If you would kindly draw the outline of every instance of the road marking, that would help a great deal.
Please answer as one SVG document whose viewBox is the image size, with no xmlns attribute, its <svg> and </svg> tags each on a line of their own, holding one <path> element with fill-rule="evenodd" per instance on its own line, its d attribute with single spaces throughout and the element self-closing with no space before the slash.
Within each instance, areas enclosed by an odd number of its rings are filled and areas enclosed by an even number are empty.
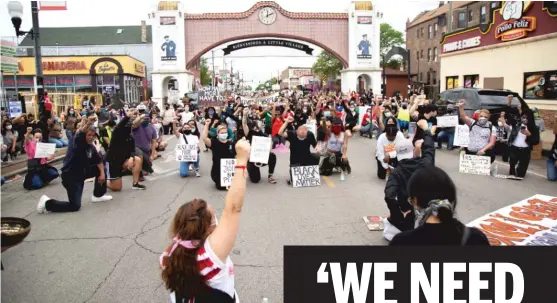
<svg viewBox="0 0 557 303">
<path fill-rule="evenodd" d="M 548 177 L 545 175 L 544 175 L 531 171 L 527 171 L 527 175 L 528 174 L 534 175 L 545 179 Z M 510 167 L 508 163 L 507 163 L 496 161 L 493 162 L 495 163 L 499 165 L 499 164 L 504 165 L 508 167 Z"/>
<path fill-rule="evenodd" d="M 323 179 L 328 186 L 333 189 L 337 187 L 336 186 L 327 176 L 322 176 Z"/>
</svg>

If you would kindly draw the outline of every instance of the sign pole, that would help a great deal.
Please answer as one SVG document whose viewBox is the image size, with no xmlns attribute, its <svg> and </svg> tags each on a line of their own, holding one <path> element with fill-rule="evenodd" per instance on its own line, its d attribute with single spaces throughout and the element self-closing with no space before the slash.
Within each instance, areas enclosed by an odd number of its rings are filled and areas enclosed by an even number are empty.
<svg viewBox="0 0 557 303">
<path fill-rule="evenodd" d="M 39 112 L 39 117 L 43 117 L 42 116 L 45 110 L 44 97 L 44 85 L 42 67 L 42 60 L 40 44 L 39 15 L 38 1 L 31 1 L 32 13 L 32 37 L 34 41 L 34 45 L 36 76 L 38 98 Z M 45 138 L 47 136 L 42 136 Z M 50 117 L 46 117 L 47 119 Z"/>
</svg>

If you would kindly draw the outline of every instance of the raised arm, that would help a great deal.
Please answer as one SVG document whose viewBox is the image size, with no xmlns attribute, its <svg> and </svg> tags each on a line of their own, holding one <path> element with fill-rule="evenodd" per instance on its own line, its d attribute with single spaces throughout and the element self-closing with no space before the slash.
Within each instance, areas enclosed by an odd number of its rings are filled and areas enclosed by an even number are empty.
<svg viewBox="0 0 557 303">
<path fill-rule="evenodd" d="M 462 99 L 458 101 L 457 105 L 459 108 L 459 116 L 460 118 L 465 124 L 470 125 L 471 121 L 471 119 L 469 118 L 464 110 L 464 106 L 466 101 L 463 99 Z"/>
<path fill-rule="evenodd" d="M 278 135 L 283 137 L 286 138 L 288 137 L 288 135 L 285 131 L 289 124 L 294 122 L 294 121 L 293 117 L 288 117 L 281 127 L 278 133 Z"/>
<path fill-rule="evenodd" d="M 244 201 L 246 186 L 246 166 L 249 158 L 250 150 L 250 144 L 245 139 L 241 139 L 236 145 L 237 161 L 234 170 L 234 174 L 230 188 L 226 196 L 224 209 L 218 224 L 213 233 L 209 236 L 208 240 L 214 252 L 220 260 L 224 263 L 231 252 L 234 246 L 237 236 L 239 228 L 239 221 Z"/>
<path fill-rule="evenodd" d="M 208 137 L 208 132 L 211 125 L 211 120 L 209 119 L 208 118 L 205 122 L 205 126 L 202 133 L 201 138 L 203 141 L 206 147 L 209 148 L 211 147 L 211 141 Z"/>
<path fill-rule="evenodd" d="M 244 135 L 246 138 L 249 134 L 250 130 L 247 124 L 247 116 L 249 112 L 249 109 L 245 108 L 247 109 L 244 109 L 242 117 L 242 125 L 244 133 Z"/>
</svg>

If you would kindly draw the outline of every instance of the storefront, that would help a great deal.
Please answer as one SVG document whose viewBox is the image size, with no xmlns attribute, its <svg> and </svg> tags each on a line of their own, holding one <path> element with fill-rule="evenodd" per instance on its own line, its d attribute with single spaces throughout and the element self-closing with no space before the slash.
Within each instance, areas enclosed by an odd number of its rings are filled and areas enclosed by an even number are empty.
<svg viewBox="0 0 557 303">
<path fill-rule="evenodd" d="M 145 64 L 140 61 L 129 56 L 69 56 L 67 57 L 42 57 L 42 65 L 44 80 L 44 85 L 47 91 L 54 93 L 72 93 L 79 94 L 96 93 L 108 97 L 117 97 L 127 103 L 137 103 L 144 100 L 144 94 Z M 29 92 L 34 91 L 36 70 L 34 57 L 19 57 L 19 71 L 16 78 L 11 74 L 3 74 L 3 86 L 8 91 L 15 91 L 16 85 L 19 92 Z"/>
<path fill-rule="evenodd" d="M 474 87 L 490 89 L 507 89 L 518 93 L 532 106 L 544 111 L 547 116 L 554 114 L 557 109 L 557 59 L 555 55 L 557 51 L 557 3 L 552 1 L 538 2 L 530 1 L 524 2 L 511 1 L 502 3 L 502 7 L 494 10 L 486 24 L 473 28 L 466 29 L 444 36 L 442 43 L 441 68 L 441 91 L 457 87 Z"/>
</svg>

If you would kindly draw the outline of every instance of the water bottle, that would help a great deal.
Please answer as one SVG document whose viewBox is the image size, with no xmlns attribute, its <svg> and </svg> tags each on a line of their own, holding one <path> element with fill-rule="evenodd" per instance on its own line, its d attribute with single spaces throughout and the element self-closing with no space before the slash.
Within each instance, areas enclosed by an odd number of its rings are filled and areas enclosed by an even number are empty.
<svg viewBox="0 0 557 303">
<path fill-rule="evenodd" d="M 345 179 L 345 175 L 344 172 L 341 172 L 340 180 L 342 183 Z"/>
</svg>

